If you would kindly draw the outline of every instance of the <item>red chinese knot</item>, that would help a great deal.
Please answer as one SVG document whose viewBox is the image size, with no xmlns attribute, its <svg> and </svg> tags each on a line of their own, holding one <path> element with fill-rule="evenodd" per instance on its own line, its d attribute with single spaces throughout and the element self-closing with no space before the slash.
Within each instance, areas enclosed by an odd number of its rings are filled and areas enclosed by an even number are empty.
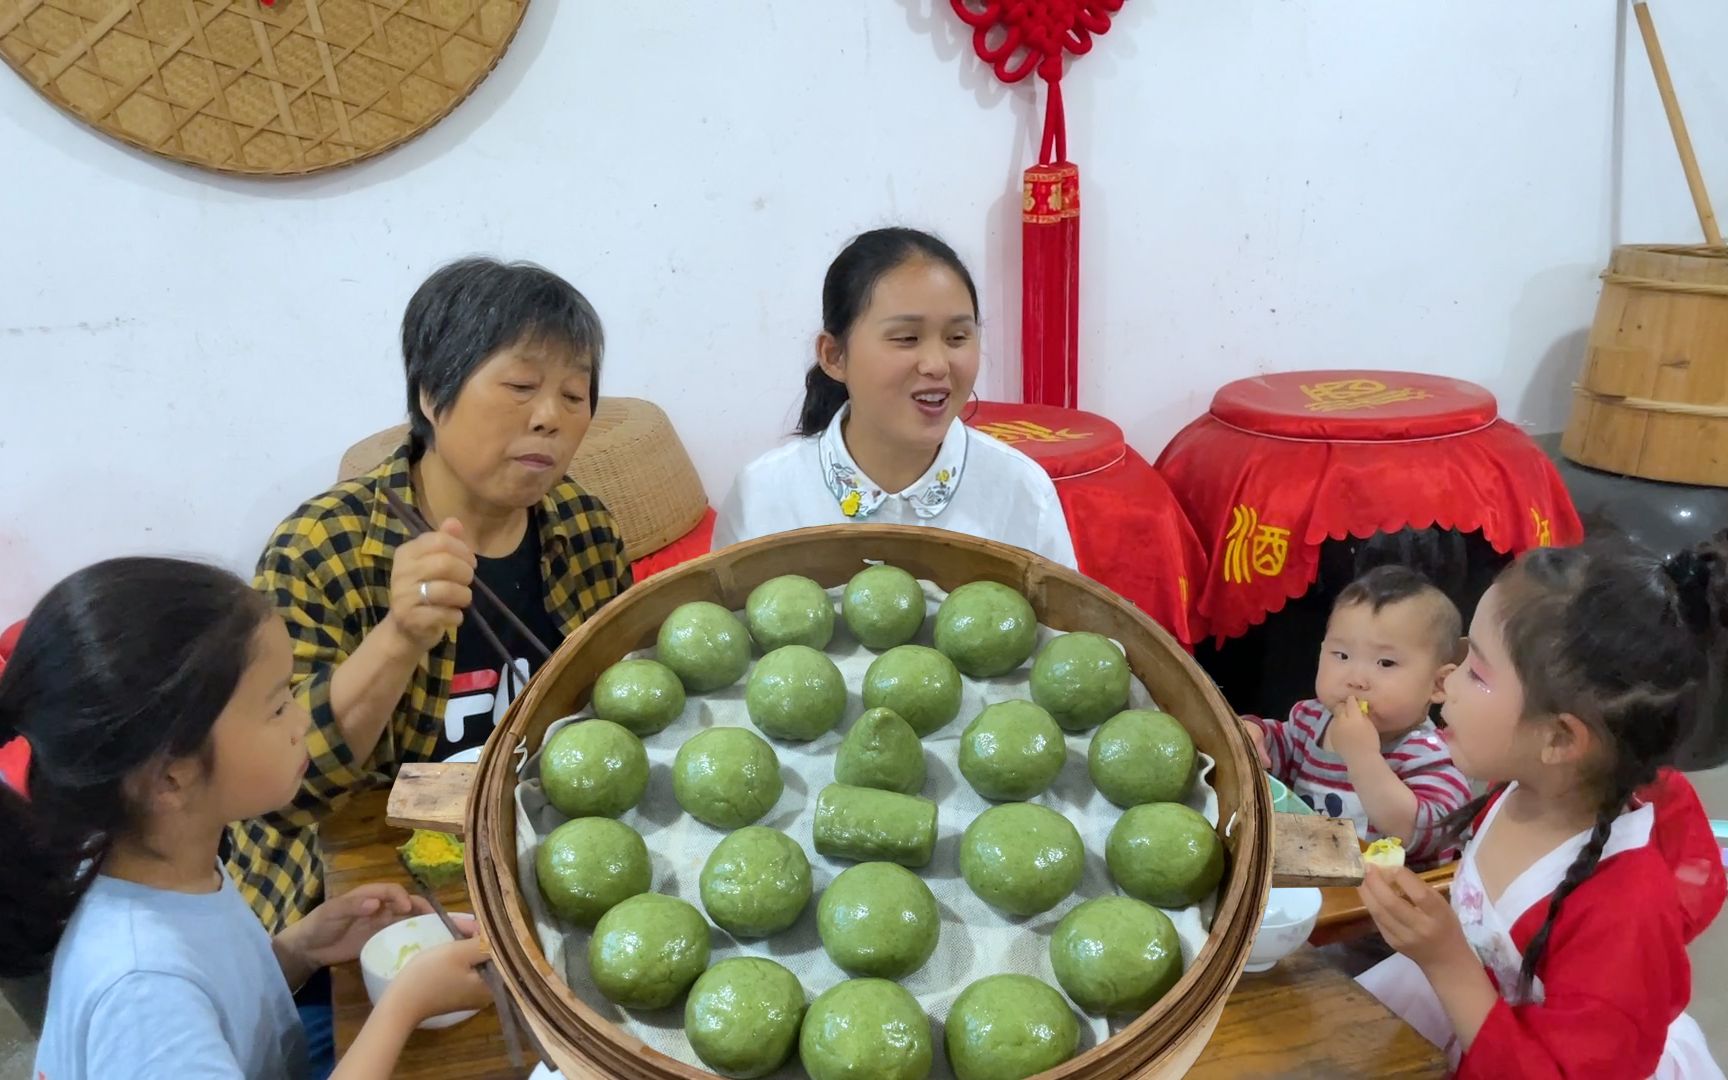
<svg viewBox="0 0 1728 1080">
<path fill-rule="evenodd" d="M 1065 53 L 1080 55 L 1091 51 L 1094 36 L 1107 32 L 1125 0 L 949 0 L 957 16 L 973 29 L 973 49 L 1003 83 L 1014 84 L 1036 71 L 1048 85 L 1046 115 L 1038 163 L 1024 172 L 1022 208 L 1022 398 L 1025 403 L 1077 408 L 1079 297 L 1079 181 L 1077 168 L 1068 161 L 1061 83 Z"/>
<path fill-rule="evenodd" d="M 1066 160 L 1065 128 L 1060 89 L 1064 52 L 1080 55 L 1090 52 L 1093 37 L 1109 31 L 1113 15 L 1120 10 L 1125 0 L 986 0 L 978 7 L 973 0 L 949 0 L 957 16 L 973 28 L 973 46 L 980 59 L 990 65 L 1001 82 L 1013 84 L 1035 71 L 1049 84 L 1049 99 L 1040 163 L 1049 164 Z"/>
</svg>

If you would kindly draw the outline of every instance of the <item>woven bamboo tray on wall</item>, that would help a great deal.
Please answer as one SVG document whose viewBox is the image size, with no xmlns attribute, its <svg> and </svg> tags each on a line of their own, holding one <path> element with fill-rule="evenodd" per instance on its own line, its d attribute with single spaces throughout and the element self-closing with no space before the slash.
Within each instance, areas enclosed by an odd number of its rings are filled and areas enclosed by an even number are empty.
<svg viewBox="0 0 1728 1080">
<path fill-rule="evenodd" d="M 271 176 L 302 175 L 353 163 L 411 140 L 450 113 L 491 71 L 514 37 L 530 0 L 278 0 L 269 8 L 259 0 L 0 0 L 0 57 L 49 100 L 107 135 L 168 158 L 221 172 Z"/>
</svg>

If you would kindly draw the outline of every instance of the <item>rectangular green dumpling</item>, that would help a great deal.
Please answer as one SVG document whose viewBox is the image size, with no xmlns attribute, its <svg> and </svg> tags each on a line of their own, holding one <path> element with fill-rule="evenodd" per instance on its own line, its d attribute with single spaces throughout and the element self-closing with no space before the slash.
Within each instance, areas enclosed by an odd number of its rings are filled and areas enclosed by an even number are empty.
<svg viewBox="0 0 1728 1080">
<path fill-rule="evenodd" d="M 449 834 L 427 830 L 416 829 L 408 841 L 398 848 L 410 872 L 428 889 L 436 890 L 463 880 L 465 848 L 462 842 Z"/>
<path fill-rule="evenodd" d="M 825 787 L 819 795 L 812 828 L 814 846 L 820 854 L 859 861 L 885 861 L 916 869 L 930 864 L 937 838 L 937 804 L 921 797 L 836 783 Z"/>
</svg>

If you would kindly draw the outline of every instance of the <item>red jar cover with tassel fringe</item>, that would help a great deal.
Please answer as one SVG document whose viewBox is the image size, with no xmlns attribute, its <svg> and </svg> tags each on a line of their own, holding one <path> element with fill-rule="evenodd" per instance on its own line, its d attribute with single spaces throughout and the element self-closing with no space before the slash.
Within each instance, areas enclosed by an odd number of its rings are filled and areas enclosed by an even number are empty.
<svg viewBox="0 0 1728 1080">
<path fill-rule="evenodd" d="M 1173 438 L 1156 463 L 1207 549 L 1209 571 L 1196 599 L 1196 616 L 1219 641 L 1240 635 L 1307 591 L 1317 577 L 1321 548 L 1327 540 L 1433 526 L 1481 534 L 1497 552 L 1515 554 L 1537 546 L 1569 546 L 1583 540 L 1582 524 L 1555 467 L 1530 437 L 1498 416 L 1494 396 L 1478 385 L 1441 376 L 1374 371 L 1311 371 L 1283 373 L 1232 382 L 1217 391 L 1209 411 Z"/>
<path fill-rule="evenodd" d="M 1080 571 L 1138 606 L 1189 648 L 1206 635 L 1194 616 L 1192 597 L 1205 578 L 1205 555 L 1200 541 L 1163 478 L 1125 440 L 1121 429 L 1102 415 L 1032 404 L 983 402 L 964 419 L 971 427 L 1015 447 L 1033 459 L 1053 480 L 1067 520 Z"/>
</svg>

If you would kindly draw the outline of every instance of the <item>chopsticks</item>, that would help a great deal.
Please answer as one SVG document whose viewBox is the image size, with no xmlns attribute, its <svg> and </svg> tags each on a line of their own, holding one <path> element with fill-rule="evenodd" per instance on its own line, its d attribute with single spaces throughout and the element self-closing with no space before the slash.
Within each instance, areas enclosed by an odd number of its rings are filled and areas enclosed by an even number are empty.
<svg viewBox="0 0 1728 1080">
<path fill-rule="evenodd" d="M 542 660 L 551 658 L 551 651 L 487 585 L 476 577 L 471 583 L 475 591 L 490 603 L 495 610 L 500 613 L 522 639 L 538 652 Z M 433 531 L 429 522 L 411 505 L 387 485 L 379 489 L 397 516 L 415 537 Z M 515 670 L 515 659 L 477 609 L 470 609 L 468 614 L 487 641 L 498 651 L 507 669 Z"/>
<path fill-rule="evenodd" d="M 550 1065 L 551 1059 L 524 1018 L 520 1017 L 513 1001 L 503 989 L 501 979 L 494 964 L 489 960 L 479 965 L 476 969 L 491 991 L 500 1020 L 512 1068 L 521 1069 L 526 1067 L 522 1054 L 521 1035 L 525 1035 L 530 1047 L 540 1060 Z M 419 895 L 425 899 L 456 941 L 466 936 L 457 926 L 447 910 L 415 874 L 404 856 L 399 854 L 399 859 Z"/>
</svg>

